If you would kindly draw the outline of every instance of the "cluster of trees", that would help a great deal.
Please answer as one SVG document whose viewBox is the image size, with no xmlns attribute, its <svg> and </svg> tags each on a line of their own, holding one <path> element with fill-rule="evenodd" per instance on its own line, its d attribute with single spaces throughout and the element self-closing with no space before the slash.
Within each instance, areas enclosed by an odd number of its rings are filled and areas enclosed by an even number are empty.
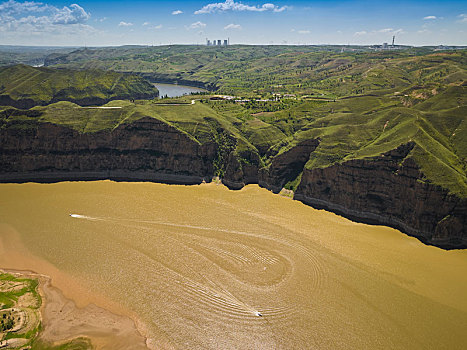
<svg viewBox="0 0 467 350">
<path fill-rule="evenodd" d="M 0 321 L 0 329 L 2 332 L 13 328 L 14 324 L 14 317 L 13 317 L 10 312 L 7 316 L 7 313 L 3 313 L 2 317 Z"/>
<path fill-rule="evenodd" d="M 295 100 L 287 99 L 286 100 L 276 101 L 261 101 L 251 100 L 244 103 L 244 108 L 250 109 L 253 113 L 258 112 L 273 112 L 283 110 L 288 108 L 297 103 Z"/>
</svg>

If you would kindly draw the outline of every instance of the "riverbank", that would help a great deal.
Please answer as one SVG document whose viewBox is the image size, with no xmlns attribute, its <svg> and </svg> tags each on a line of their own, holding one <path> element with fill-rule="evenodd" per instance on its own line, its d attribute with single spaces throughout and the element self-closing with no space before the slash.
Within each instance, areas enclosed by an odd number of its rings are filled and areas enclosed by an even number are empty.
<svg viewBox="0 0 467 350">
<path fill-rule="evenodd" d="M 24 246 L 15 232 L 0 224 L 2 235 L 0 239 L 0 273 L 5 273 L 24 279 L 29 279 L 38 283 L 36 300 L 28 300 L 39 305 L 36 321 L 32 316 L 31 312 L 27 311 L 26 322 L 17 331 L 20 335 L 14 340 L 12 335 L 8 336 L 10 345 L 5 349 L 15 349 L 29 343 L 21 339 L 21 334 L 35 330 L 36 334 L 30 334 L 30 340 L 40 348 L 48 349 L 66 344 L 72 344 L 74 349 L 148 349 L 147 338 L 143 335 L 145 327 L 134 315 L 101 295 L 91 294 L 77 281 L 73 278 L 42 259 L 31 254 Z M 25 308 L 25 304 L 21 301 L 16 307 Z"/>
<path fill-rule="evenodd" d="M 54 286 L 51 277 L 31 271 L 6 269 L 0 269 L 0 273 L 33 283 L 37 282 L 37 297 L 29 296 L 25 298 L 30 303 L 40 306 L 40 312 L 34 318 L 24 300 L 14 307 L 16 311 L 24 313 L 24 317 L 18 317 L 19 322 L 14 326 L 2 347 L 6 349 L 13 349 L 20 348 L 31 343 L 35 346 L 49 349 L 60 346 L 66 349 L 68 345 L 73 345 L 73 349 L 146 349 L 146 338 L 139 333 L 133 320 L 125 316 L 115 314 L 110 311 L 92 304 L 79 308 L 72 299 L 66 298 L 60 289 Z M 30 338 L 23 338 L 27 331 Z M 13 336 L 18 333 L 18 337 Z"/>
</svg>

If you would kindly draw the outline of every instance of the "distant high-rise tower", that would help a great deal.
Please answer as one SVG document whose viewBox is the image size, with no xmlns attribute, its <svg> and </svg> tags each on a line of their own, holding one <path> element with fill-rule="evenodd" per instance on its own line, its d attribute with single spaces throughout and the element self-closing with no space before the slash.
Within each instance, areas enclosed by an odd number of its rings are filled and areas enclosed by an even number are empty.
<svg viewBox="0 0 467 350">
<path fill-rule="evenodd" d="M 220 46 L 222 45 L 222 41 L 221 40 L 217 40 L 217 45 Z"/>
<path fill-rule="evenodd" d="M 392 42 L 392 47 L 394 47 L 395 37 L 395 35 L 393 35 Z"/>
<path fill-rule="evenodd" d="M 228 46 L 228 40 L 224 40 L 224 46 Z"/>
</svg>

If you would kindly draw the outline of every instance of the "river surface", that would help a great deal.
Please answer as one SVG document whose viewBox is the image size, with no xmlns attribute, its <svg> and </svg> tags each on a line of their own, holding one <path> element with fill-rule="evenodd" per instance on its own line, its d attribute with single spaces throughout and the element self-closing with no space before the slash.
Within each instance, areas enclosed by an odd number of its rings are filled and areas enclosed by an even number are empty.
<svg viewBox="0 0 467 350">
<path fill-rule="evenodd" d="M 467 342 L 467 251 L 447 251 L 428 246 L 391 228 L 355 223 L 326 211 L 318 210 L 252 185 L 238 191 L 230 191 L 221 185 L 180 186 L 148 183 L 119 183 L 100 181 L 48 184 L 0 184 L 0 267 L 27 268 L 52 275 L 54 284 L 79 303 L 91 302 L 120 310 L 136 317 L 155 348 L 196 349 L 464 349 Z"/>
<path fill-rule="evenodd" d="M 169 97 L 177 97 L 190 94 L 193 93 L 202 92 L 206 92 L 207 90 L 200 88 L 188 86 L 172 84 L 156 83 L 152 84 L 159 90 L 159 96 L 163 98 L 166 94 L 168 98 Z"/>
</svg>

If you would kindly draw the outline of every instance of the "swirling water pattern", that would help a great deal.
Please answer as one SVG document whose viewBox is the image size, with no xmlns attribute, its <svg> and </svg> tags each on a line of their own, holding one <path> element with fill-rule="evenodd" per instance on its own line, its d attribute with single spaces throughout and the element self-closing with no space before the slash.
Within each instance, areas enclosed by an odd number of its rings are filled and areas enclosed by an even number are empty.
<svg viewBox="0 0 467 350">
<path fill-rule="evenodd" d="M 0 185 L 0 221 L 17 229 L 24 243 L 32 252 L 73 277 L 92 292 L 99 293 L 130 310 L 144 323 L 154 348 L 201 349 L 350 349 L 461 348 L 467 341 L 467 254 L 462 251 L 446 252 L 427 246 L 390 228 L 357 224 L 327 212 L 319 211 L 253 186 L 234 192 L 213 184 L 197 186 L 173 186 L 144 183 L 115 183 L 103 181 L 87 183 Z"/>
</svg>

